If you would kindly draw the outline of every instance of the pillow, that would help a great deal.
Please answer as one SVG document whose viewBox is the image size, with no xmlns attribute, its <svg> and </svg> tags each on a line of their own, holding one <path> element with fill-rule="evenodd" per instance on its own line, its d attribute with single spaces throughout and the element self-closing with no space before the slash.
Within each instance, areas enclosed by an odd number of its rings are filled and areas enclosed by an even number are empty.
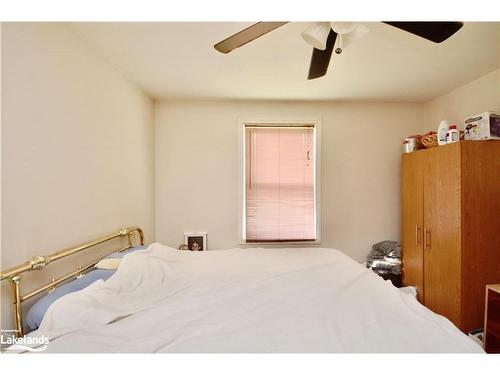
<svg viewBox="0 0 500 375">
<path fill-rule="evenodd" d="M 122 258 L 104 258 L 95 265 L 95 268 L 105 270 L 117 270 L 121 262 Z"/>
<path fill-rule="evenodd" d="M 38 300 L 31 306 L 26 317 L 26 323 L 29 328 L 33 330 L 38 328 L 49 306 L 58 299 L 67 294 L 81 290 L 92 284 L 94 282 L 100 279 L 106 280 L 114 274 L 114 271 L 110 270 L 94 270 L 87 273 L 82 277 L 60 285 L 54 290 Z"/>
<path fill-rule="evenodd" d="M 130 253 L 140 250 L 144 250 L 148 248 L 147 244 L 143 246 L 141 246 L 133 247 L 124 251 L 120 252 L 115 252 L 107 256 L 106 258 L 121 258 Z"/>
<path fill-rule="evenodd" d="M 49 306 L 58 299 L 67 294 L 81 290 L 92 284 L 94 282 L 100 279 L 106 280 L 114 274 L 115 270 L 103 269 L 97 269 L 86 273 L 84 277 L 59 285 L 56 289 L 38 300 L 31 306 L 27 314 L 25 322 L 31 330 L 39 329 L 38 328 Z M 135 251 L 147 249 L 147 246 L 137 246 L 122 252 L 116 252 L 111 254 L 105 258 L 121 258 L 126 255 Z"/>
</svg>

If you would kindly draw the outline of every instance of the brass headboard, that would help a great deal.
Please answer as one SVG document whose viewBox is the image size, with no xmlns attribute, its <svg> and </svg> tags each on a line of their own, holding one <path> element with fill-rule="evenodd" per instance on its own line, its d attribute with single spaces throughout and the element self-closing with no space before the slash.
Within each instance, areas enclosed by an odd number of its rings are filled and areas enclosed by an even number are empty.
<svg viewBox="0 0 500 375">
<path fill-rule="evenodd" d="M 20 286 L 23 272 L 32 271 L 37 271 L 42 269 L 48 264 L 60 259 L 80 252 L 120 237 L 127 237 L 127 245 L 109 252 L 121 252 L 133 247 L 133 235 L 137 234 L 140 240 L 140 244 L 144 246 L 144 235 L 142 229 L 138 227 L 130 227 L 121 230 L 118 232 L 99 239 L 55 252 L 49 255 L 41 256 L 36 256 L 30 260 L 20 265 L 1 271 L 0 276 L 0 281 L 9 280 L 12 286 L 14 314 L 16 335 L 19 337 L 23 335 L 23 327 L 21 307 L 22 302 L 39 294 L 44 291 L 53 289 L 59 284 L 74 277 L 81 275 L 85 271 L 91 268 L 100 261 L 100 258 L 68 274 L 57 279 L 54 279 L 49 283 L 22 296 Z"/>
</svg>

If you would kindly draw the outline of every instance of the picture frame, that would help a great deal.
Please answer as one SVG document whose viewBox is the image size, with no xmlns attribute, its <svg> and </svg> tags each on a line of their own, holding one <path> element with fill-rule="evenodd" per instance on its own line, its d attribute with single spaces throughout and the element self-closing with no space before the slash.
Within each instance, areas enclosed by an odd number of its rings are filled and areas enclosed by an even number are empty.
<svg viewBox="0 0 500 375">
<path fill-rule="evenodd" d="M 207 250 L 207 232 L 185 232 L 184 235 L 184 242 L 189 248 L 189 250 L 194 251 L 202 251 Z"/>
</svg>

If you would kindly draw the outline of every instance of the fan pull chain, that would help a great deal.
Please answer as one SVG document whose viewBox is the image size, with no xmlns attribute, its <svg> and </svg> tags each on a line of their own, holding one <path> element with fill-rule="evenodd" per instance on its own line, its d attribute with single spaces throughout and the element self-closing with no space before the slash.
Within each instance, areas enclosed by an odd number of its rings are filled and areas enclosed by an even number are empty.
<svg viewBox="0 0 500 375">
<path fill-rule="evenodd" d="M 337 54 L 341 54 L 343 50 L 342 49 L 342 42 L 343 38 L 342 34 L 338 34 L 337 42 L 338 40 L 338 42 L 336 50 L 335 48 L 335 53 Z"/>
</svg>

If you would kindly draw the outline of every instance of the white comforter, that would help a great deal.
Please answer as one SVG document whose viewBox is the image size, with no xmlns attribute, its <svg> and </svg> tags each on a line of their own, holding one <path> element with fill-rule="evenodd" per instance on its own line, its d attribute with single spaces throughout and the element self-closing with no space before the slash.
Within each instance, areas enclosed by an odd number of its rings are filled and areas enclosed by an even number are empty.
<svg viewBox="0 0 500 375">
<path fill-rule="evenodd" d="M 200 252 L 180 251 L 154 243 L 148 249 L 125 256 L 117 272 L 105 282 L 98 281 L 82 291 L 70 294 L 60 299 L 49 308 L 39 329 L 33 335 L 45 335 L 51 339 L 46 352 L 413 352 L 482 352 L 481 348 L 446 319 L 432 312 L 417 302 L 414 297 L 399 290 L 339 251 L 321 248 L 255 249 L 238 249 Z"/>
</svg>

